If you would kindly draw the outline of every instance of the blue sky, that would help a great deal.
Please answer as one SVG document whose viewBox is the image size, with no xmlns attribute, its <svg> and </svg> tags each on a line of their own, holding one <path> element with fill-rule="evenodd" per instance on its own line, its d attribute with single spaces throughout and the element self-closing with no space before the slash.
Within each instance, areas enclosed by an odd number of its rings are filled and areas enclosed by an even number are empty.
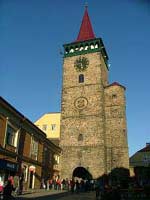
<svg viewBox="0 0 150 200">
<path fill-rule="evenodd" d="M 18 110 L 33 122 L 46 112 L 59 112 L 60 108 L 62 73 L 62 67 L 63 59 L 60 53 L 63 44 L 72 42 L 76 40 L 79 30 L 84 11 L 84 7 L 85 1 L 81 0 L 54 0 L 0 0 L 0 95 L 4 98 Z M 129 153 L 131 155 L 144 146 L 146 142 L 150 142 L 150 109 L 149 105 L 150 101 L 150 91 L 149 93 L 150 80 L 150 4 L 149 0 L 94 0 L 88 0 L 88 10 L 94 31 L 97 37 L 102 37 L 109 57 L 110 68 L 109 75 L 109 79 L 110 83 L 116 81 L 126 87 L 127 115 Z"/>
</svg>

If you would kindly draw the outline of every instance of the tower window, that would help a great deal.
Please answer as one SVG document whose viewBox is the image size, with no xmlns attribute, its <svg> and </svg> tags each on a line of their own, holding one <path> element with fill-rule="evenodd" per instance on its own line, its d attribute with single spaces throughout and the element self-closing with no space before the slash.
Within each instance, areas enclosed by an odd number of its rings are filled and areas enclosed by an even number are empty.
<svg viewBox="0 0 150 200">
<path fill-rule="evenodd" d="M 70 53 L 73 53 L 74 51 L 73 47 L 71 50 L 70 48 Z"/>
<path fill-rule="evenodd" d="M 78 139 L 78 141 L 83 141 L 83 135 L 81 134 L 79 134 Z"/>
<path fill-rule="evenodd" d="M 95 45 L 95 48 L 99 48 L 99 44 L 97 42 Z"/>
<path fill-rule="evenodd" d="M 80 51 L 82 51 L 84 48 L 82 45 L 79 50 Z"/>
<path fill-rule="evenodd" d="M 91 49 L 94 49 L 94 45 L 92 43 L 91 45 Z"/>
<path fill-rule="evenodd" d="M 116 99 L 117 97 L 116 93 L 115 95 L 114 93 L 112 96 L 113 99 Z"/>
<path fill-rule="evenodd" d="M 65 50 L 66 55 L 67 54 L 69 53 L 69 49 L 67 47 Z"/>
<path fill-rule="evenodd" d="M 84 76 L 85 75 L 81 74 L 79 76 L 79 83 L 83 83 L 84 81 Z"/>
<path fill-rule="evenodd" d="M 87 43 L 85 46 L 85 50 L 88 50 L 89 47 Z"/>
<path fill-rule="evenodd" d="M 112 97 L 113 102 L 116 102 L 117 98 L 117 95 L 115 94 L 113 94 Z"/>
</svg>

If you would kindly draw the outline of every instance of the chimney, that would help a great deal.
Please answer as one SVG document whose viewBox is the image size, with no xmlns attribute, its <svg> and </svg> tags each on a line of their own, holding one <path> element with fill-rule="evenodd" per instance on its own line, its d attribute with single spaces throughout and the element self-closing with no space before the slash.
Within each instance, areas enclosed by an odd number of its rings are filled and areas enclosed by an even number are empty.
<svg viewBox="0 0 150 200">
<path fill-rule="evenodd" d="M 150 146 L 150 142 L 148 143 L 146 143 L 146 147 Z"/>
</svg>

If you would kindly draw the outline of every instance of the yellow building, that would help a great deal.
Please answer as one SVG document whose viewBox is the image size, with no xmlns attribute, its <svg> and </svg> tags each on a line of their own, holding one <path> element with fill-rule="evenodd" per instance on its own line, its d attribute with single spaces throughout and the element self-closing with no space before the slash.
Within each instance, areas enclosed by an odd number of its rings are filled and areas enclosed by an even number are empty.
<svg viewBox="0 0 150 200">
<path fill-rule="evenodd" d="M 53 141 L 58 141 L 60 138 L 60 118 L 61 114 L 59 113 L 47 113 L 45 114 L 38 119 L 35 123 L 35 125 L 39 127 L 42 131 L 46 133 L 48 139 L 52 140 Z"/>
<path fill-rule="evenodd" d="M 55 145 L 59 145 L 60 137 L 60 121 L 61 113 L 57 112 L 53 113 L 47 113 L 41 116 L 34 124 L 44 132 L 46 133 L 48 139 L 54 143 Z M 60 169 L 59 162 L 59 158 L 60 158 L 58 154 L 54 154 L 54 164 L 53 168 L 54 172 L 54 176 L 58 176 L 59 174 Z"/>
</svg>

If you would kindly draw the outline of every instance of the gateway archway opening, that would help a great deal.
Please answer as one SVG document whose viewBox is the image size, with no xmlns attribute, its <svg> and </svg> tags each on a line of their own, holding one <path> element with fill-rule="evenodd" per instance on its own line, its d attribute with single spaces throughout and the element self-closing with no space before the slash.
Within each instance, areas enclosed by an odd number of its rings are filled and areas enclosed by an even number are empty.
<svg viewBox="0 0 150 200">
<path fill-rule="evenodd" d="M 89 180 L 92 179 L 92 175 L 90 174 L 88 170 L 83 167 L 78 167 L 74 169 L 73 173 L 73 177 L 83 178 L 81 179 L 85 180 Z"/>
</svg>

